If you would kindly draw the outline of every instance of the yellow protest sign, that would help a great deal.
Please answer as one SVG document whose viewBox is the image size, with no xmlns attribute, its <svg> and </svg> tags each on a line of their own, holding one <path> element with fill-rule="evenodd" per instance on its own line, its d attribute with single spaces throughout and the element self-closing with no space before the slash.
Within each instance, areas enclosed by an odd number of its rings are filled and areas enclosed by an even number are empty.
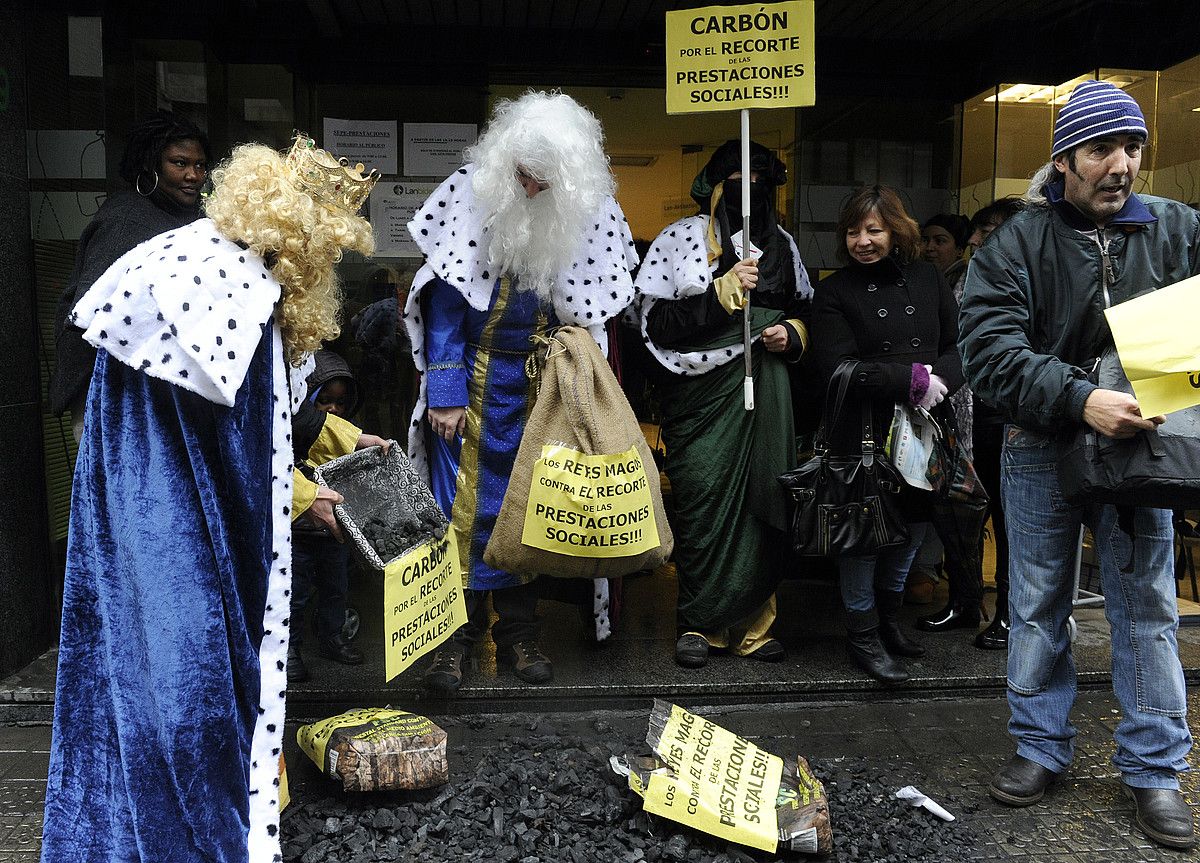
<svg viewBox="0 0 1200 863">
<path fill-rule="evenodd" d="M 776 802 L 783 770 L 782 760 L 706 719 L 694 715 L 676 705 L 671 705 L 671 712 L 654 751 L 675 774 L 652 773 L 645 788 L 644 805 L 646 811 L 688 824 L 713 835 L 766 851 L 776 851 L 779 839 Z"/>
<path fill-rule="evenodd" d="M 1200 276 L 1196 276 L 1111 307 L 1105 311 L 1123 368 L 1132 385 L 1143 416 L 1157 416 L 1200 404 L 1200 330 L 1195 323 L 1200 317 Z"/>
<path fill-rule="evenodd" d="M 431 540 L 418 546 L 386 566 L 384 580 L 384 598 L 385 676 L 389 681 L 406 669 L 417 659 L 442 643 L 467 620 L 458 562 L 458 554 L 452 531 L 448 531 L 445 540 Z"/>
<path fill-rule="evenodd" d="M 790 0 L 778 3 L 707 7 L 666 12 L 666 113 L 675 114 L 755 108 L 797 107 L 815 104 L 815 0 Z"/>
<path fill-rule="evenodd" d="M 521 543 L 528 546 L 575 557 L 608 558 L 636 555 L 658 547 L 659 537 L 645 468 L 635 446 L 620 454 L 589 455 L 564 446 L 546 445 L 534 466 Z"/>
</svg>

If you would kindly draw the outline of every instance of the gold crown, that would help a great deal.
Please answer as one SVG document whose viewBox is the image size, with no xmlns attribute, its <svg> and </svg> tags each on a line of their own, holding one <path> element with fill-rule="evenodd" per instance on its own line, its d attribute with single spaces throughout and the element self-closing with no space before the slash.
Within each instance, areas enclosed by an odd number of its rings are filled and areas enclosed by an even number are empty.
<svg viewBox="0 0 1200 863">
<path fill-rule="evenodd" d="M 353 214 L 357 213 L 381 175 L 376 169 L 364 174 L 364 166 L 360 163 L 351 166 L 345 158 L 336 158 L 328 152 L 317 147 L 314 140 L 306 134 L 298 132 L 285 160 L 286 166 L 302 189 L 325 203 Z"/>
</svg>

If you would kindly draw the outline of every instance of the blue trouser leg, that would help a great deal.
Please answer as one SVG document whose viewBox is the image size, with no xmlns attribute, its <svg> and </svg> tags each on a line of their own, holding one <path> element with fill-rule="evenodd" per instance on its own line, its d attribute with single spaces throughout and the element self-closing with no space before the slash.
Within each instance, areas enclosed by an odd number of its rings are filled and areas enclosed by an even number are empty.
<svg viewBox="0 0 1200 863">
<path fill-rule="evenodd" d="M 875 589 L 885 592 L 904 591 L 905 581 L 913 560 L 919 551 L 930 526 L 929 522 L 908 523 L 909 539 L 906 544 L 887 549 L 877 555 L 861 556 L 840 556 L 837 560 L 840 587 L 844 606 L 848 612 L 869 612 L 875 607 Z"/>
<path fill-rule="evenodd" d="M 1173 565 L 1173 533 L 1170 510 L 1139 508 L 1134 511 L 1135 542 L 1118 525 L 1115 507 L 1101 507 L 1094 525 L 1107 616 L 1112 632 L 1112 666 L 1114 690 L 1123 712 L 1115 733 L 1117 747 L 1112 761 L 1129 785 L 1139 787 L 1178 788 L 1177 773 L 1187 769 L 1186 757 L 1192 744 L 1186 720 L 1186 689 L 1176 641 L 1178 621 Z"/>
<path fill-rule="evenodd" d="M 1076 693 L 1076 675 L 1066 623 L 1072 612 L 1073 575 L 1080 527 L 1085 521 L 1093 528 L 1112 639 L 1114 689 L 1123 710 L 1114 761 L 1130 785 L 1177 788 L 1176 773 L 1185 768 L 1191 739 L 1186 725 L 1186 699 L 1175 639 L 1176 626 L 1169 512 L 1135 509 L 1136 554 L 1129 537 L 1118 527 L 1115 507 L 1069 507 L 1062 498 L 1057 479 L 1055 446 L 1049 438 L 1010 428 L 1002 456 L 1002 487 L 1010 546 L 1010 634 L 1008 664 L 1009 731 L 1017 741 L 1017 753 L 1055 772 L 1064 772 L 1072 762 L 1075 731 L 1068 718 Z"/>
</svg>

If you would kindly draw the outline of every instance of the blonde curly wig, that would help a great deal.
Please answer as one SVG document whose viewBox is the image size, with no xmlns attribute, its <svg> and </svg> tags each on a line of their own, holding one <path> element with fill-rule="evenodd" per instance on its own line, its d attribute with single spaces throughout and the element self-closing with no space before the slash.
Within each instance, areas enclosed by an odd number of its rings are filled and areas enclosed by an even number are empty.
<svg viewBox="0 0 1200 863">
<path fill-rule="evenodd" d="M 289 364 L 299 366 L 305 354 L 318 350 L 323 342 L 338 337 L 341 293 L 334 267 L 348 248 L 370 256 L 374 251 L 373 235 L 367 221 L 314 199 L 295 184 L 285 166 L 283 155 L 260 143 L 236 146 L 230 158 L 213 171 L 214 190 L 203 207 L 222 235 L 242 243 L 266 260 L 282 291 L 276 314 Z"/>
</svg>

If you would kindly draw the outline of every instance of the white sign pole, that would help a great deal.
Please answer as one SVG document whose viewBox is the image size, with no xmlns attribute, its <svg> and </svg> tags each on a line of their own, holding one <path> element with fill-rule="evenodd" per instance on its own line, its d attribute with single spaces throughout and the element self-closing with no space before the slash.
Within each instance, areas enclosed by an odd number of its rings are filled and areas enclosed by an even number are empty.
<svg viewBox="0 0 1200 863">
<path fill-rule="evenodd" d="M 742 243 L 742 259 L 750 257 L 751 242 L 751 211 L 750 196 L 751 182 L 749 109 L 742 108 L 741 113 L 741 173 Z M 745 367 L 744 390 L 744 406 L 747 411 L 755 410 L 751 346 L 750 312 L 751 308 L 750 296 L 748 292 L 743 310 L 743 340 Z"/>
</svg>

